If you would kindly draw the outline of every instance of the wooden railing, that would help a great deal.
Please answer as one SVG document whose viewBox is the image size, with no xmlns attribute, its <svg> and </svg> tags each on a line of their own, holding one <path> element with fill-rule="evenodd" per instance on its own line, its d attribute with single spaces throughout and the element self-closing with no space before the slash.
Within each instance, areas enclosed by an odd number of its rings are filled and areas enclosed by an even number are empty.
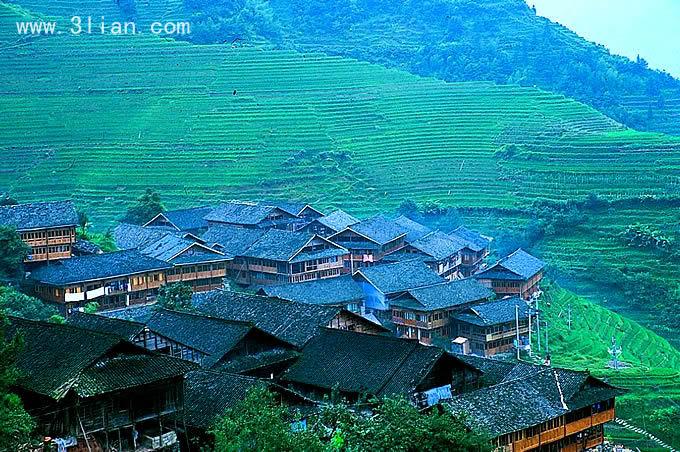
<svg viewBox="0 0 680 452">
<path fill-rule="evenodd" d="M 540 433 L 540 440 L 541 444 L 543 444 L 555 441 L 565 437 L 565 429 L 563 425 L 558 427 L 554 428 Z"/>
<path fill-rule="evenodd" d="M 605 423 L 614 420 L 615 414 L 614 408 L 601 412 L 593 414 L 592 419 L 592 425 L 597 425 Z"/>
<path fill-rule="evenodd" d="M 567 436 L 572 434 L 586 429 L 592 427 L 592 420 L 590 416 L 576 421 L 574 421 L 566 424 L 565 428 L 565 432 Z"/>
</svg>

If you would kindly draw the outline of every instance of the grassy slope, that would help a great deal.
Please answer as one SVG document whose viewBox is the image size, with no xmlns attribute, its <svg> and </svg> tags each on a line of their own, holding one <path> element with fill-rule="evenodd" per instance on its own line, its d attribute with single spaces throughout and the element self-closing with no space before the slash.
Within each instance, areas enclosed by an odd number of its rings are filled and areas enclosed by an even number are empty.
<svg viewBox="0 0 680 452">
<path fill-rule="evenodd" d="M 438 201 L 452 205 L 489 206 L 519 205 L 537 197 L 567 199 L 595 191 L 611 197 L 664 193 L 678 189 L 680 162 L 674 154 L 678 139 L 627 130 L 585 105 L 537 89 L 479 83 L 448 83 L 335 57 L 222 46 L 194 46 L 147 37 L 67 36 L 21 40 L 12 31 L 16 10 L 0 7 L 0 58 L 0 107 L 5 114 L 0 120 L 0 185 L 23 200 L 72 196 L 91 211 L 94 220 L 105 224 L 147 185 L 160 188 L 171 206 L 224 198 L 268 195 L 305 196 L 323 204 L 342 203 L 345 208 L 361 213 L 393 207 L 406 198 Z M 492 154 L 502 143 L 531 143 L 522 156 L 501 162 Z"/>
<path fill-rule="evenodd" d="M 618 405 L 618 417 L 630 420 L 632 424 L 642 427 L 653 433 L 658 433 L 648 418 L 654 409 L 675 405 L 680 402 L 680 352 L 665 340 L 635 322 L 553 285 L 546 292 L 542 308 L 546 314 L 544 318 L 549 322 L 549 343 L 554 365 L 578 369 L 589 369 L 594 375 L 605 378 L 612 384 L 632 391 L 621 398 Z M 623 351 L 621 359 L 630 365 L 626 370 L 615 371 L 606 367 L 609 360 L 608 349 L 614 337 Z M 614 431 L 616 439 L 626 438 L 628 444 L 637 439 L 626 432 Z M 650 444 L 641 441 L 638 445 L 642 450 L 649 450 Z M 572 325 L 570 330 L 567 321 L 570 306 Z"/>
</svg>

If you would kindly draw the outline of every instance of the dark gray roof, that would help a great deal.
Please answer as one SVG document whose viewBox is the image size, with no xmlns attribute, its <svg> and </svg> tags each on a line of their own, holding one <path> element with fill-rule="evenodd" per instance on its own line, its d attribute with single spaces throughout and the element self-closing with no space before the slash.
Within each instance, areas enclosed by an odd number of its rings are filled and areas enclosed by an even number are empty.
<svg viewBox="0 0 680 452">
<path fill-rule="evenodd" d="M 345 276 L 321 279 L 299 283 L 266 286 L 260 289 L 266 295 L 286 300 L 309 304 L 330 305 L 340 306 L 349 303 L 358 301 L 363 299 L 364 295 L 362 290 L 358 283 L 349 275 Z"/>
<path fill-rule="evenodd" d="M 57 286 L 94 280 L 124 276 L 171 268 L 172 265 L 163 261 L 146 256 L 135 250 L 127 250 L 87 256 L 75 257 L 58 261 L 38 268 L 31 273 L 30 278 L 41 283 Z"/>
<path fill-rule="evenodd" d="M 146 305 L 131 306 L 118 309 L 102 311 L 98 313 L 98 315 L 145 324 L 155 312 L 155 305 L 148 304 Z"/>
<path fill-rule="evenodd" d="M 406 239 L 409 243 L 419 239 L 431 232 L 430 228 L 410 219 L 403 215 L 401 215 L 394 219 L 394 223 L 404 229 L 407 233 Z"/>
<path fill-rule="evenodd" d="M 121 250 L 126 250 L 138 248 L 148 243 L 159 239 L 168 234 L 170 230 L 165 228 L 155 227 L 149 227 L 149 228 L 131 224 L 124 223 L 120 223 L 113 229 L 113 237 L 117 248 Z"/>
<path fill-rule="evenodd" d="M 494 325 L 516 321 L 516 306 L 519 306 L 519 319 L 524 319 L 528 318 L 531 309 L 527 301 L 519 297 L 510 297 L 477 305 L 467 309 L 456 316 L 457 320 L 481 326 Z"/>
<path fill-rule="evenodd" d="M 405 291 L 411 289 L 435 284 L 447 281 L 440 276 L 420 260 L 415 259 L 400 262 L 385 264 L 380 264 L 368 267 L 364 267 L 358 270 L 357 274 L 362 276 L 382 293 L 387 295 Z"/>
<path fill-rule="evenodd" d="M 341 210 L 337 210 L 327 215 L 314 220 L 322 225 L 336 232 L 338 232 L 346 228 L 359 222 L 360 220 L 349 214 Z"/>
<path fill-rule="evenodd" d="M 267 216 L 277 209 L 285 212 L 277 207 L 269 205 L 237 201 L 232 201 L 220 205 L 216 207 L 209 213 L 205 216 L 205 220 L 213 222 L 218 222 L 239 225 L 255 226 L 267 219 Z"/>
<path fill-rule="evenodd" d="M 45 202 L 22 204 L 6 206 L 0 206 L 0 225 L 13 227 L 18 230 L 30 230 L 66 226 L 78 226 L 78 215 L 74 205 L 71 201 L 57 201 L 55 202 Z"/>
<path fill-rule="evenodd" d="M 219 244 L 221 250 L 227 254 L 235 256 L 241 256 L 251 246 L 264 235 L 266 231 L 262 229 L 254 229 L 244 228 L 232 225 L 224 224 L 213 225 L 202 235 L 202 239 L 209 245 Z"/>
<path fill-rule="evenodd" d="M 492 266 L 476 275 L 477 278 L 508 279 L 521 279 L 526 280 L 531 278 L 543 269 L 546 264 L 544 262 L 521 249 L 519 249 L 503 259 L 502 259 Z"/>
<path fill-rule="evenodd" d="M 466 247 L 476 252 L 489 247 L 490 243 L 490 240 L 479 233 L 466 228 L 464 226 L 460 226 L 450 233 L 451 236 L 458 239 L 464 243 Z"/>
<path fill-rule="evenodd" d="M 374 335 L 324 328 L 320 333 L 309 341 L 302 351 L 302 356 L 283 374 L 282 379 L 286 381 L 328 389 L 337 387 L 340 391 L 352 393 L 365 393 L 377 396 L 410 395 L 426 378 L 432 369 L 441 359 L 459 361 L 440 348 L 421 345 L 418 341 L 386 336 Z"/>
<path fill-rule="evenodd" d="M 392 300 L 391 305 L 417 310 L 427 311 L 453 308 L 482 300 L 488 300 L 494 296 L 494 292 L 474 279 L 468 278 L 467 279 L 457 280 L 445 283 L 413 289 L 411 289 L 406 293 Z"/>
<path fill-rule="evenodd" d="M 338 307 L 312 305 L 287 301 L 237 292 L 221 291 L 194 294 L 192 301 L 197 310 L 211 316 L 232 320 L 251 322 L 259 328 L 287 342 L 299 347 L 303 345 L 313 336 L 317 333 L 320 327 L 327 326 L 333 318 L 343 310 Z"/>
<path fill-rule="evenodd" d="M 243 252 L 243 256 L 282 261 L 287 261 L 291 259 L 314 237 L 312 234 L 300 233 L 276 229 L 270 229 L 263 234 L 256 242 Z"/>
<path fill-rule="evenodd" d="M 429 256 L 438 261 L 443 260 L 455 255 L 465 247 L 464 243 L 457 239 L 439 231 L 434 231 L 414 241 L 410 242 L 411 247 Z"/>
<path fill-rule="evenodd" d="M 379 215 L 359 222 L 348 227 L 348 229 L 381 245 L 391 242 L 401 236 L 405 236 L 408 231 L 403 227 L 398 225 L 393 221 Z"/>
<path fill-rule="evenodd" d="M 147 327 L 161 335 L 209 355 L 202 363 L 206 368 L 215 364 L 238 344 L 253 328 L 252 323 L 221 319 L 197 313 L 190 313 L 174 311 L 163 309 L 157 309 L 147 322 Z"/>
<path fill-rule="evenodd" d="M 211 213 L 214 207 L 206 206 L 167 211 L 161 214 L 176 227 L 179 231 L 188 231 L 200 229 L 207 227 L 207 222 L 204 217 Z"/>
<path fill-rule="evenodd" d="M 532 427 L 565 414 L 570 411 L 621 395 L 622 391 L 592 377 L 586 372 L 579 372 L 561 369 L 534 366 L 535 370 L 517 378 L 505 380 L 498 384 L 456 396 L 445 403 L 454 413 L 465 414 L 470 428 L 487 433 L 494 437 Z"/>
<path fill-rule="evenodd" d="M 72 325 L 83 328 L 101 332 L 115 335 L 128 340 L 131 340 L 145 328 L 144 323 L 127 320 L 96 314 L 81 313 L 76 311 L 69 316 L 67 322 Z"/>
<path fill-rule="evenodd" d="M 168 262 L 177 263 L 196 263 L 212 261 L 227 260 L 231 259 L 231 256 L 227 256 L 223 253 L 196 242 L 178 236 L 173 234 L 167 234 L 154 241 L 148 242 L 138 249 L 144 255 Z"/>
<path fill-rule="evenodd" d="M 103 252 L 100 247 L 94 243 L 90 241 L 82 239 L 78 239 L 72 246 L 72 251 L 76 254 L 82 255 L 93 254 L 99 254 Z"/>
</svg>

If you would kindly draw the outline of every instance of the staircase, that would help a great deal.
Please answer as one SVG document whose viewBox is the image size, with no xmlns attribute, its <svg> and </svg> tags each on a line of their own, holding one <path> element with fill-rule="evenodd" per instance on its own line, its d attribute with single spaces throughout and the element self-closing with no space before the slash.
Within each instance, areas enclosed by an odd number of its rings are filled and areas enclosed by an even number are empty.
<svg viewBox="0 0 680 452">
<path fill-rule="evenodd" d="M 615 418 L 614 422 L 619 425 L 642 436 L 643 436 L 655 443 L 662 448 L 667 449 L 671 452 L 679 452 L 675 449 L 669 445 L 652 434 L 638 427 L 632 425 L 625 420 L 619 418 Z"/>
</svg>

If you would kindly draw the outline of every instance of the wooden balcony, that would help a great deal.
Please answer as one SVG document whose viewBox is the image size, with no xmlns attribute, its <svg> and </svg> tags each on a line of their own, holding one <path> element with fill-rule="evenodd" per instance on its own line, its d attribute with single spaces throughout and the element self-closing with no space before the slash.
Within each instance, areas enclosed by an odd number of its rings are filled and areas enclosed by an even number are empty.
<svg viewBox="0 0 680 452">
<path fill-rule="evenodd" d="M 598 435 L 593 437 L 589 437 L 586 442 L 586 448 L 594 448 L 598 446 L 599 445 L 603 444 L 604 440 L 604 438 L 602 435 Z"/>
<path fill-rule="evenodd" d="M 587 429 L 592 426 L 592 421 L 591 417 L 588 417 L 572 422 L 566 424 L 565 429 L 565 433 L 567 437 L 573 434 Z"/>
<path fill-rule="evenodd" d="M 603 424 L 610 421 L 614 420 L 615 416 L 615 411 L 612 407 L 611 409 L 597 413 L 593 414 L 592 419 L 592 425 L 596 425 Z"/>
<path fill-rule="evenodd" d="M 556 441 L 565 437 L 565 429 L 563 425 L 558 427 L 554 428 L 540 433 L 540 440 L 541 444 L 544 444 Z"/>
<path fill-rule="evenodd" d="M 536 447 L 540 444 L 540 440 L 539 435 L 534 435 L 536 436 L 529 437 L 515 442 L 513 448 L 514 452 L 520 452 L 530 450 Z"/>
</svg>

